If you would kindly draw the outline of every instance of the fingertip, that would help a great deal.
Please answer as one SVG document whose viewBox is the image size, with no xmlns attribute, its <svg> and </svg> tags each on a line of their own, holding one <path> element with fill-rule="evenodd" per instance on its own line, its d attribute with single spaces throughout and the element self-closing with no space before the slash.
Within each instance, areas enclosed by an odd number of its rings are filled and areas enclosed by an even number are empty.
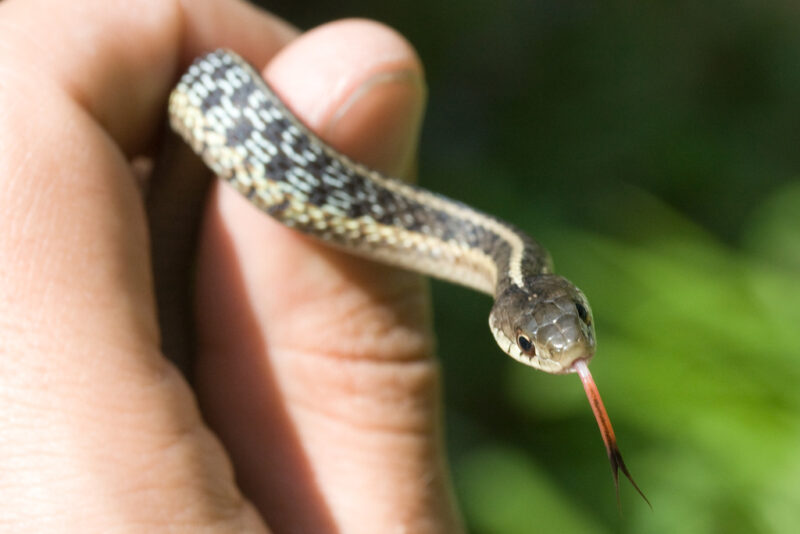
<svg viewBox="0 0 800 534">
<path fill-rule="evenodd" d="M 416 142 L 421 124 L 426 93 L 422 65 L 416 52 L 409 42 L 393 29 L 373 21 L 361 19 L 346 19 L 323 25 L 303 35 L 278 53 L 265 70 L 265 76 L 294 112 L 327 142 L 357 161 L 391 175 L 402 177 L 411 169 L 416 149 Z"/>
<path fill-rule="evenodd" d="M 299 31 L 289 23 L 257 6 L 242 0 L 180 0 L 183 31 L 181 47 L 181 64 L 188 64 L 197 56 L 215 48 L 230 48 L 254 64 L 262 64 L 268 61 L 275 53 L 298 35 Z"/>
</svg>

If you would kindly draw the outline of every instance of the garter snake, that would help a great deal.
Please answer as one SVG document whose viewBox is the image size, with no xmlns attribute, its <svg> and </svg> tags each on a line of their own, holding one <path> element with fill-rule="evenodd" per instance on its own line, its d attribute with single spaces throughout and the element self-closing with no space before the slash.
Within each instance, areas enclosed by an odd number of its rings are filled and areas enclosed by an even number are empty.
<svg viewBox="0 0 800 534">
<path fill-rule="evenodd" d="M 229 50 L 218 50 L 195 60 L 169 97 L 170 124 L 217 175 L 245 196 L 252 204 L 286 225 L 354 254 L 467 286 L 495 297 L 489 318 L 490 328 L 500 348 L 515 360 L 551 374 L 578 373 L 598 422 L 618 489 L 618 470 L 622 471 L 644 498 L 621 457 L 610 421 L 587 366 L 595 351 L 595 335 L 591 310 L 585 295 L 567 279 L 554 274 L 550 255 L 539 243 L 511 225 L 451 199 L 384 176 L 341 155 L 315 135 L 288 109 L 252 66 Z"/>
</svg>

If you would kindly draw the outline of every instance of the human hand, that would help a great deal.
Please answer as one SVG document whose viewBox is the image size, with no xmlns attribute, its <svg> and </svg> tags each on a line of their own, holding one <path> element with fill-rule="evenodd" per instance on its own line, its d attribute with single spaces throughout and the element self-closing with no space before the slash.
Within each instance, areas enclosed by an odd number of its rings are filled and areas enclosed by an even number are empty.
<svg viewBox="0 0 800 534">
<path fill-rule="evenodd" d="M 301 35 L 281 21 L 236 0 L 101 2 L 6 1 L 0 4 L 0 304 L 0 525 L 13 532 L 179 531 L 292 532 L 459 532 L 461 528 L 450 493 L 441 440 L 438 368 L 432 357 L 427 291 L 421 278 L 344 255 L 284 228 L 255 210 L 227 186 L 215 183 L 207 203 L 195 262 L 197 274 L 155 272 L 156 278 L 195 284 L 195 348 L 190 369 L 193 390 L 161 353 L 161 340 L 177 334 L 158 327 L 151 265 L 175 265 L 150 256 L 149 242 L 170 242 L 170 207 L 181 210 L 181 188 L 170 187 L 195 169 L 183 148 L 156 178 L 144 181 L 162 209 L 147 210 L 137 185 L 134 157 L 160 152 L 167 93 L 193 57 L 216 47 L 230 47 L 258 66 L 291 107 L 327 141 L 354 158 L 393 175 L 410 175 L 424 95 L 421 68 L 412 48 L 395 33 L 374 23 L 344 20 Z"/>
</svg>

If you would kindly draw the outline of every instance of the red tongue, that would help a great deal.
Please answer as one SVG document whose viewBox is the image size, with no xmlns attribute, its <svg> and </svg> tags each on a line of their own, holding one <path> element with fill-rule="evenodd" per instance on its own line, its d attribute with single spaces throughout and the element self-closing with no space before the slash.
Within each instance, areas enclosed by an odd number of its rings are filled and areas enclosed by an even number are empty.
<svg viewBox="0 0 800 534">
<path fill-rule="evenodd" d="M 599 427 L 601 435 L 605 445 L 613 474 L 618 504 L 619 506 L 619 471 L 621 470 L 644 500 L 652 509 L 652 505 L 633 479 L 624 462 L 618 447 L 613 428 L 596 385 L 585 360 L 578 360 L 573 365 L 580 378 Z"/>
</svg>

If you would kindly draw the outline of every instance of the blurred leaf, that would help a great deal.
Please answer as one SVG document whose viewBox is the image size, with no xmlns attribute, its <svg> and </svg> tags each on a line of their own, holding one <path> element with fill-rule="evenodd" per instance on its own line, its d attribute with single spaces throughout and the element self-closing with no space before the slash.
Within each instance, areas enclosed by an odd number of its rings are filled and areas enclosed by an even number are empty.
<svg viewBox="0 0 800 534">
<path fill-rule="evenodd" d="M 800 4 L 791 1 L 733 2 L 719 0 L 658 2 L 548 0 L 464 1 L 456 6 L 419 0 L 314 2 L 271 4 L 273 11 L 306 28 L 342 16 L 372 16 L 399 29 L 417 48 L 426 68 L 430 98 L 420 152 L 421 184 L 467 202 L 526 229 L 552 251 L 558 270 L 586 290 L 598 327 L 598 352 L 592 366 L 630 469 L 653 503 L 652 513 L 623 483 L 623 519 L 616 514 L 608 467 L 591 413 L 576 377 L 550 377 L 508 360 L 494 345 L 485 323 L 491 302 L 464 290 L 435 283 L 436 323 L 446 386 L 448 441 L 458 494 L 473 533 L 541 532 L 722 533 L 795 533 L 800 523 L 800 155 Z"/>
<path fill-rule="evenodd" d="M 800 182 L 792 182 L 776 190 L 754 213 L 744 239 L 746 246 L 759 261 L 792 269 L 796 273 L 800 272 Z"/>
<path fill-rule="evenodd" d="M 593 526 L 591 518 L 575 508 L 570 498 L 559 494 L 557 488 L 549 483 L 545 474 L 523 455 L 507 449 L 488 446 L 466 457 L 457 468 L 462 479 L 461 485 L 464 496 L 464 507 L 477 532 L 500 534 L 528 534 L 532 532 L 597 533 L 606 531 Z"/>
</svg>

